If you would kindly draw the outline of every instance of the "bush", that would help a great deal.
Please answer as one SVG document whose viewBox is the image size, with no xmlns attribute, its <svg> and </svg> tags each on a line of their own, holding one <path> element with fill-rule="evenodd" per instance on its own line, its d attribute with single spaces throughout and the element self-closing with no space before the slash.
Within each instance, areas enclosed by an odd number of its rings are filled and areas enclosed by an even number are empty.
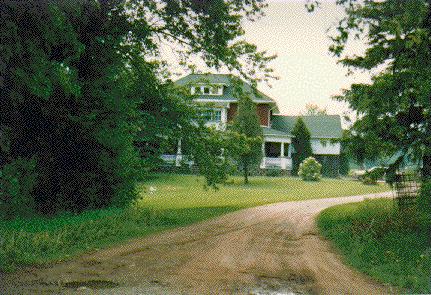
<svg viewBox="0 0 431 295">
<path fill-rule="evenodd" d="M 363 184 L 368 185 L 377 185 L 377 179 L 374 178 L 368 175 L 364 175 L 359 179 L 361 180 Z"/>
<path fill-rule="evenodd" d="M 370 171 L 365 174 L 369 176 L 369 177 L 377 181 L 377 180 L 381 179 L 382 181 L 384 178 L 386 173 L 386 169 L 383 167 L 377 167 Z"/>
<path fill-rule="evenodd" d="M 365 174 L 361 176 L 358 177 L 359 180 L 362 181 L 363 184 L 370 185 L 375 185 L 377 184 L 377 180 L 382 179 L 384 179 L 386 173 L 386 169 L 383 167 L 376 167 L 369 171 L 365 172 Z"/>
<path fill-rule="evenodd" d="M 4 165 L 0 171 L 0 219 L 9 219 L 17 217 L 26 217 L 33 214 L 35 208 L 32 193 L 36 183 L 35 163 L 34 159 L 30 160 L 22 158 L 18 158 L 18 159 L 8 164 Z"/>
<path fill-rule="evenodd" d="M 322 166 L 314 157 L 308 157 L 300 164 L 299 169 L 298 175 L 304 180 L 309 181 L 316 181 L 320 180 L 321 176 L 321 172 Z"/>
</svg>

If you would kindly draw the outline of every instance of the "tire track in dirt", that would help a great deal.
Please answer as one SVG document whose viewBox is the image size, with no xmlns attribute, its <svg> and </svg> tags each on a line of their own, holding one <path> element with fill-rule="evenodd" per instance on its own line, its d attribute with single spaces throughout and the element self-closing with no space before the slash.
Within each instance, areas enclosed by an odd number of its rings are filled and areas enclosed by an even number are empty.
<svg viewBox="0 0 431 295">
<path fill-rule="evenodd" d="M 135 240 L 122 245 L 82 256 L 72 261 L 58 264 L 43 268 L 27 268 L 3 277 L 4 294 L 304 294 L 380 294 L 395 293 L 395 290 L 377 283 L 344 265 L 329 243 L 318 235 L 314 220 L 317 214 L 323 209 L 338 204 L 361 201 L 365 198 L 390 197 L 390 193 L 281 203 L 242 210 L 189 226 Z"/>
</svg>

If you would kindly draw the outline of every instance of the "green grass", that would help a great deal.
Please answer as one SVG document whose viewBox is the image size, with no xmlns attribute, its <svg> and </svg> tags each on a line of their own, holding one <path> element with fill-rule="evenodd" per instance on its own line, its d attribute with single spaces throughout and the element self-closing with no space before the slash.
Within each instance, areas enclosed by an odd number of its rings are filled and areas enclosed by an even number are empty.
<svg viewBox="0 0 431 295">
<path fill-rule="evenodd" d="M 243 185 L 241 178 L 236 177 L 216 191 L 203 189 L 204 179 L 196 176 L 166 175 L 158 175 L 140 186 L 141 195 L 134 205 L 126 209 L 110 208 L 85 212 L 78 215 L 64 214 L 51 218 L 39 217 L 0 222 L 0 270 L 11 270 L 21 265 L 40 264 L 67 259 L 85 252 L 103 248 L 166 229 L 183 226 L 243 208 L 278 202 L 353 195 L 380 192 L 388 189 L 386 185 L 366 186 L 358 182 L 342 180 L 324 179 L 319 182 L 304 182 L 297 178 L 281 178 L 252 177 L 249 185 Z M 144 192 L 151 186 L 156 189 L 154 193 Z"/>
<path fill-rule="evenodd" d="M 336 206 L 326 209 L 318 216 L 317 223 L 322 234 L 333 242 L 343 255 L 348 264 L 381 282 L 400 287 L 408 293 L 430 293 L 431 257 L 431 249 L 427 241 L 427 228 L 430 221 L 420 216 L 413 208 L 402 212 L 396 209 L 396 204 L 391 200 L 381 200 L 367 200 L 363 202 Z"/>
<path fill-rule="evenodd" d="M 145 185 L 155 187 L 157 191 L 153 194 L 145 194 L 143 204 L 154 206 L 161 209 L 172 208 L 180 208 L 222 206 L 241 208 L 251 207 L 270 203 L 335 197 L 373 193 L 388 191 L 389 187 L 383 184 L 372 186 L 364 185 L 358 181 L 331 179 L 325 178 L 318 182 L 306 182 L 296 177 L 251 177 L 249 185 L 244 185 L 242 177 L 232 177 L 226 185 L 222 185 L 218 191 L 211 190 L 203 191 L 203 186 L 204 182 L 203 178 L 194 176 L 182 176 L 170 174 L 160 176 Z"/>
</svg>

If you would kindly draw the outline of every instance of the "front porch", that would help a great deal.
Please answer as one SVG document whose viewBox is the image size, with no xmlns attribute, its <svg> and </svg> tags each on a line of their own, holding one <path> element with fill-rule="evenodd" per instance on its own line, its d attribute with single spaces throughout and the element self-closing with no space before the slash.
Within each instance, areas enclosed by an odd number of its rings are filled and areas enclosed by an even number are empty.
<svg viewBox="0 0 431 295">
<path fill-rule="evenodd" d="M 282 170 L 291 171 L 293 166 L 292 163 L 292 152 L 293 148 L 291 144 L 291 138 L 287 136 L 283 135 L 282 136 L 278 135 L 279 136 L 265 136 L 264 141 L 262 145 L 262 153 L 263 157 L 260 166 L 260 168 L 264 170 L 271 169 L 278 169 Z M 182 154 L 181 139 L 176 146 L 176 154 L 167 154 L 161 155 L 161 158 L 167 165 L 179 167 L 186 163 L 190 166 L 194 165 L 192 161 L 188 161 L 186 156 Z"/>
<path fill-rule="evenodd" d="M 260 167 L 262 169 L 271 169 L 292 170 L 292 153 L 291 140 L 283 138 L 275 138 L 269 139 L 265 138 L 265 140 L 262 146 L 262 150 L 263 156 L 262 161 Z"/>
</svg>

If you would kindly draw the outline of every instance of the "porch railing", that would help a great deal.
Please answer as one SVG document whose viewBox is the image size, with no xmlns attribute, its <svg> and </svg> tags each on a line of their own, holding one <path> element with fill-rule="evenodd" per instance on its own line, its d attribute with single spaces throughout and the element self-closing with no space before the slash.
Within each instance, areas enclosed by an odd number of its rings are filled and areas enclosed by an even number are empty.
<svg viewBox="0 0 431 295">
<path fill-rule="evenodd" d="M 176 155 L 171 155 L 165 154 L 160 156 L 160 157 L 166 164 L 170 165 L 181 166 L 182 164 L 186 164 L 190 166 L 194 164 L 195 163 L 191 160 L 189 158 L 187 155 L 182 155 L 180 154 Z"/>
<path fill-rule="evenodd" d="M 291 170 L 292 168 L 292 159 L 287 157 L 264 157 L 261 164 L 261 168 L 269 168 L 274 167 L 282 169 Z M 161 155 L 161 159 L 163 160 L 168 164 L 177 165 L 175 166 L 180 166 L 183 160 L 188 164 L 192 164 L 194 163 L 190 161 L 186 159 L 188 158 L 181 155 Z"/>
<path fill-rule="evenodd" d="M 274 166 L 281 167 L 281 165 L 282 159 L 280 158 L 274 158 L 266 157 L 264 158 L 265 164 L 266 167 L 270 166 Z"/>
<path fill-rule="evenodd" d="M 163 160 L 167 163 L 172 164 L 176 162 L 177 156 L 178 155 L 169 155 L 165 154 L 160 156 L 162 160 Z"/>
<path fill-rule="evenodd" d="M 271 157 L 264 157 L 262 161 L 261 168 L 265 168 L 276 167 L 282 169 L 291 170 L 292 168 L 292 160 L 291 158 L 283 157 L 279 157 L 275 158 Z"/>
</svg>

